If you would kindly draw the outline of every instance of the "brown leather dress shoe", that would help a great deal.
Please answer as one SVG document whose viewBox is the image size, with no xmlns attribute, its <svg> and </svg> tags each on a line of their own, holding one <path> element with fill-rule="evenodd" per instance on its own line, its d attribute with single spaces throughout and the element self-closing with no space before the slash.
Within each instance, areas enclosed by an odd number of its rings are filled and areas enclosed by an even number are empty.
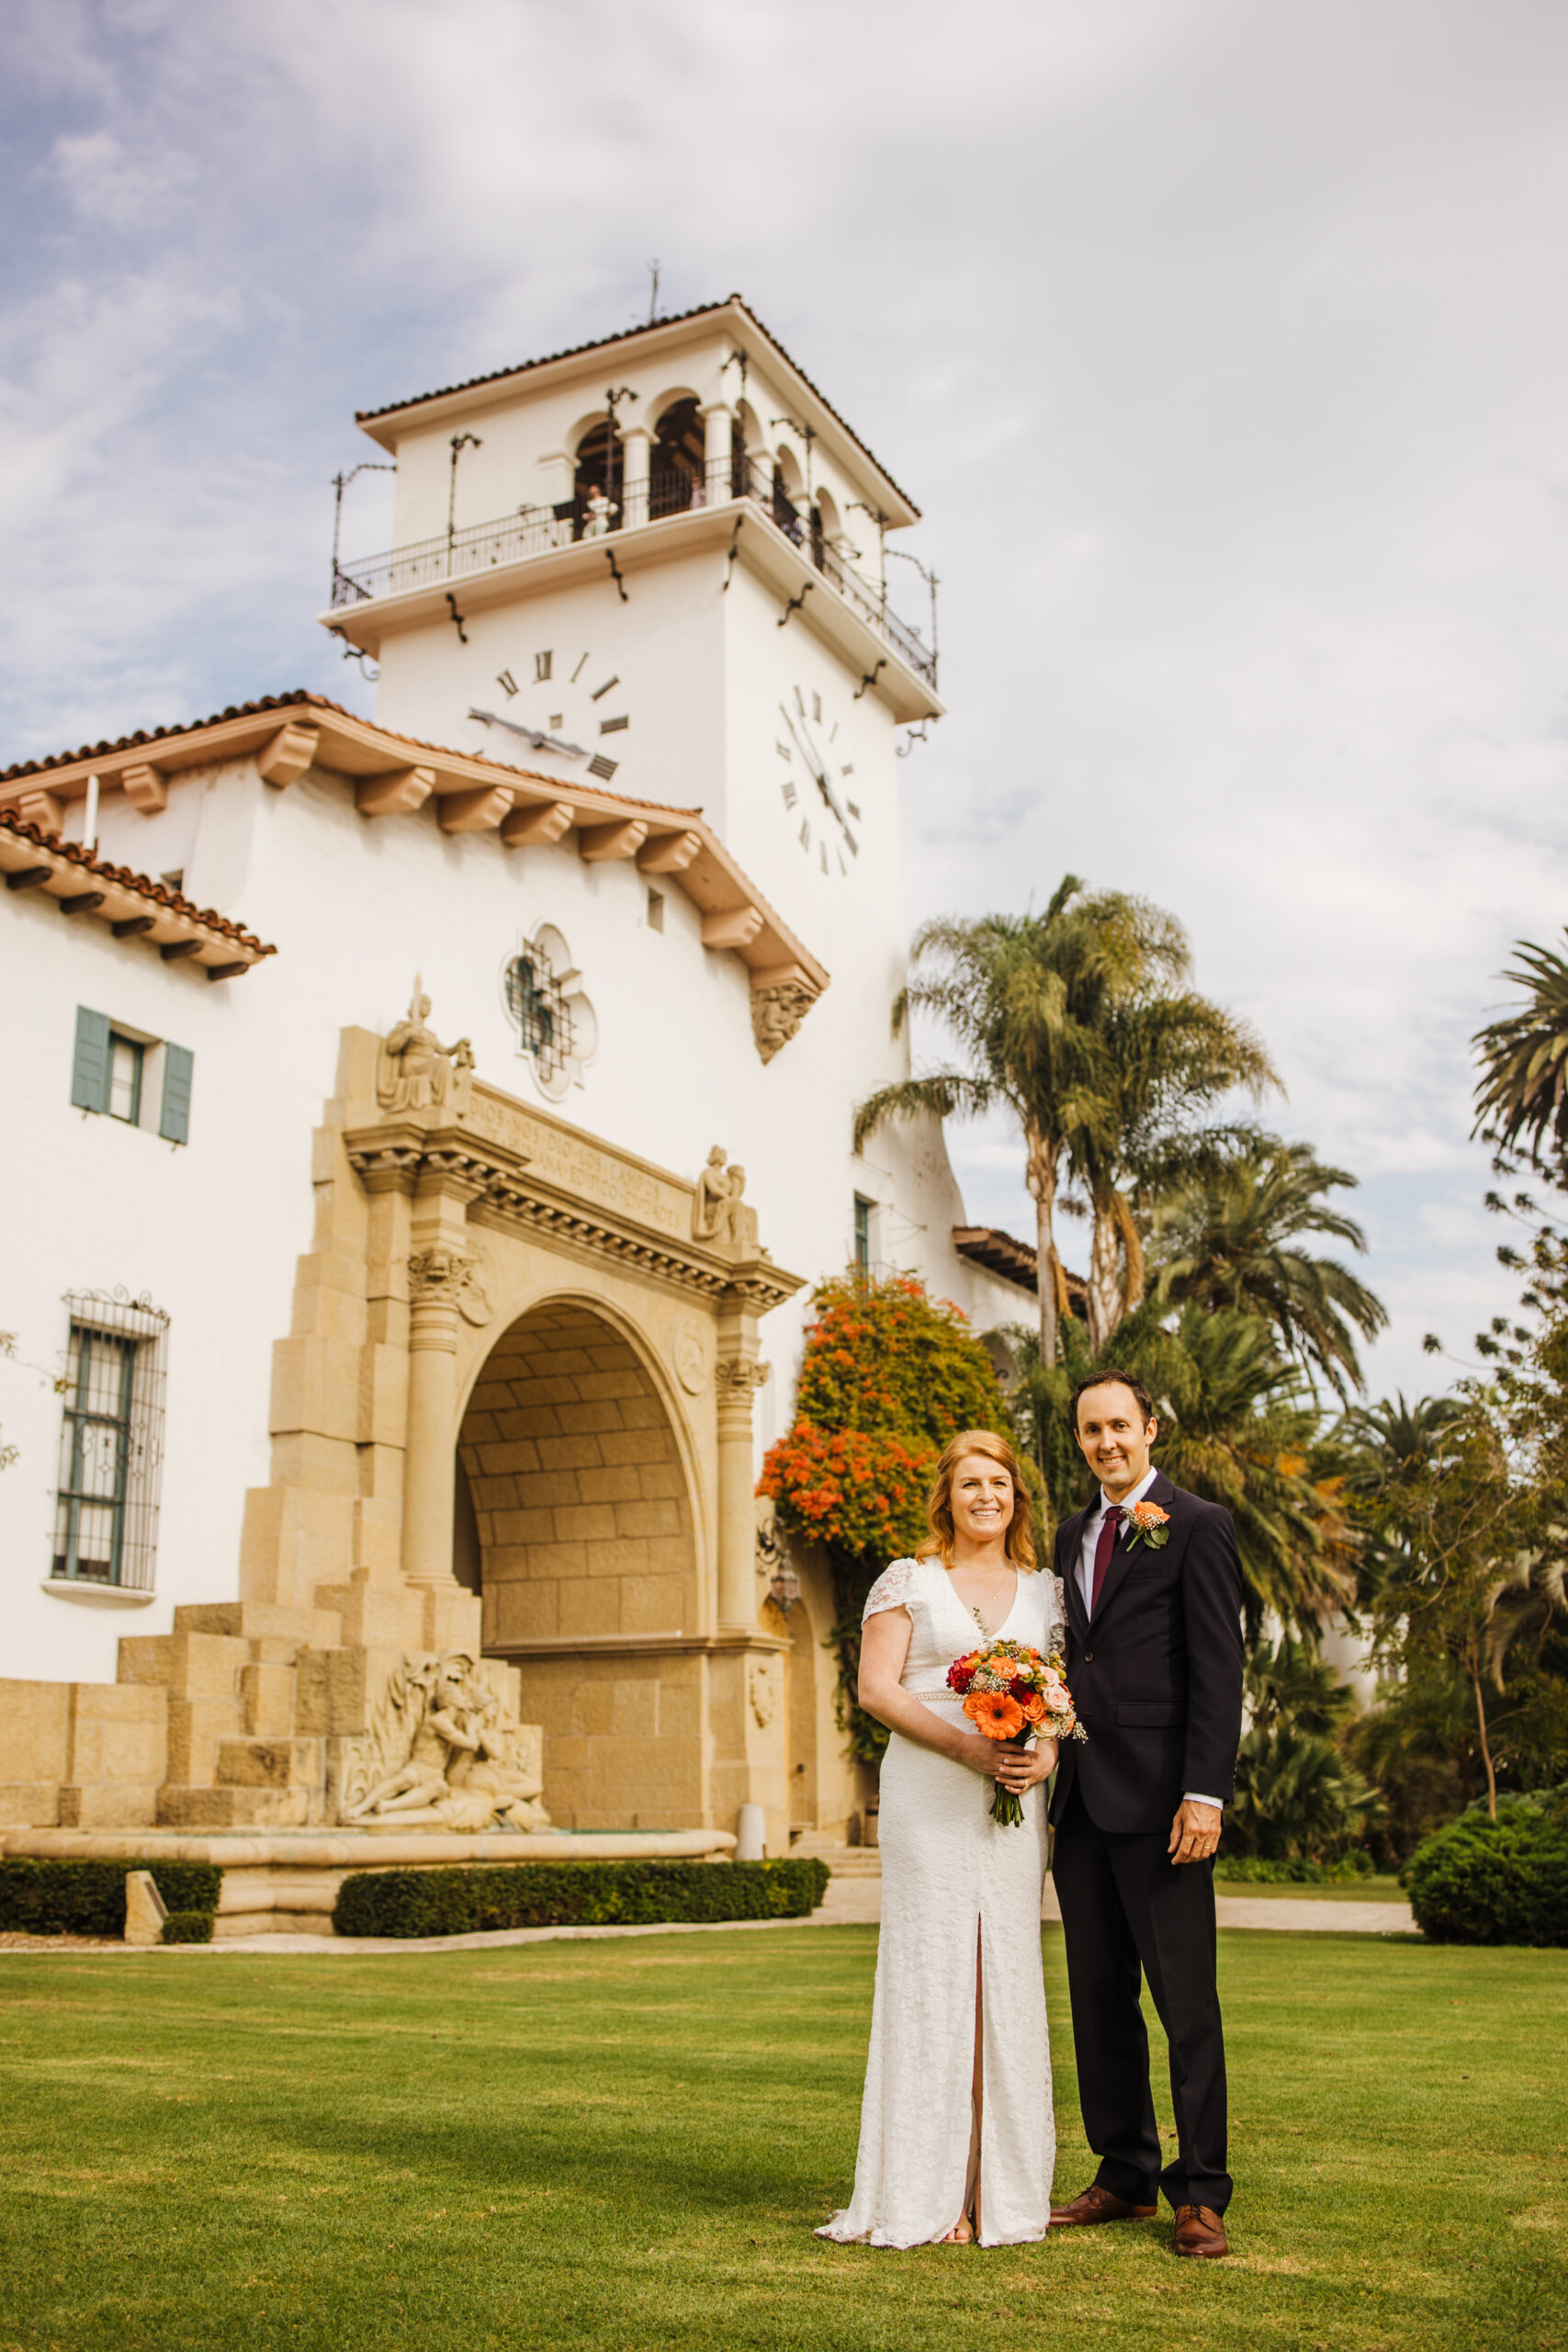
<svg viewBox="0 0 1568 2352">
<path fill-rule="evenodd" d="M 1089 2188 L 1065 2206 L 1052 2208 L 1050 2216 L 1051 2225 L 1089 2225 L 1136 2219 L 1143 2220 L 1154 2217 L 1157 2211 L 1157 2204 L 1135 2204 L 1125 2201 L 1097 2183 Z"/>
<path fill-rule="evenodd" d="M 1209 2207 L 1185 2204 L 1176 2208 L 1174 2253 L 1181 2257 L 1219 2258 L 1228 2255 L 1229 2248 L 1222 2217 Z"/>
</svg>

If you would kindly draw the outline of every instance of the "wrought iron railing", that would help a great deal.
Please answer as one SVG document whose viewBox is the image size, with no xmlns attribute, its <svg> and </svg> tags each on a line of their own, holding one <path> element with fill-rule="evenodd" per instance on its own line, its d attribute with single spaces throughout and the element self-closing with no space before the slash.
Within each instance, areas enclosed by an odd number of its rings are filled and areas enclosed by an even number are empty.
<svg viewBox="0 0 1568 2352">
<path fill-rule="evenodd" d="M 654 473 L 639 482 L 613 482 L 609 490 L 581 493 L 559 504 L 522 506 L 515 514 L 333 568 L 333 609 L 457 582 L 578 542 L 600 538 L 695 509 L 743 501 L 761 513 L 818 570 L 855 614 L 892 648 L 901 661 L 936 690 L 936 655 L 915 630 L 889 609 L 885 590 L 841 558 L 779 484 L 771 469 L 748 457 Z"/>
</svg>

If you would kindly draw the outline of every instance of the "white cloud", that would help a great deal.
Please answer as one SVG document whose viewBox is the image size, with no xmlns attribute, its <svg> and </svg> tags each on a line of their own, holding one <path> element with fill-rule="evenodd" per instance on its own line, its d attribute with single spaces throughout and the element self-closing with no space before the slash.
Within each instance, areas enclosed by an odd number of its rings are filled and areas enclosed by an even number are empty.
<svg viewBox="0 0 1568 2352">
<path fill-rule="evenodd" d="M 331 533 L 329 476 L 363 454 L 348 413 L 627 324 L 647 306 L 646 258 L 660 254 L 669 308 L 742 288 L 928 510 L 917 548 L 942 575 L 946 720 L 904 763 L 911 914 L 1043 900 L 1066 869 L 1147 891 L 1189 922 L 1201 984 L 1258 1021 L 1290 1082 L 1279 1125 L 1364 1175 L 1374 1280 L 1397 1307 L 1374 1377 L 1420 1385 L 1419 1329 L 1484 1318 L 1508 1292 L 1468 1210 L 1487 1180 L 1469 1131 L 1469 1047 L 1516 936 L 1554 933 L 1567 913 L 1568 317 L 1553 296 L 1568 168 L 1562 118 L 1568 18 L 1544 0 L 1398 0 L 1267 11 L 1239 0 L 983 0 L 957 13 L 942 0 L 271 0 L 267 8 L 197 10 L 169 0 L 18 0 L 6 32 L 17 101 L 8 324 L 0 339 L 0 513 L 13 554 L 0 598 L 9 650 L 4 760 L 299 682 L 368 699 L 313 623 Z M 1028 1232 L 1032 1210 L 1000 1130 L 953 1136 L 974 1216 Z M 365 478 L 351 530 L 375 537 L 376 477 Z"/>
</svg>

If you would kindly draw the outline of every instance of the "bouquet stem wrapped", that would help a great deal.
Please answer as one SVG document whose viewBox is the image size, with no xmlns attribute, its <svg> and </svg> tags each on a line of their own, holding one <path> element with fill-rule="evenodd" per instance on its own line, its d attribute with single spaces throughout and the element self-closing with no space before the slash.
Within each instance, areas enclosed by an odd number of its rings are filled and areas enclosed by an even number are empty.
<svg viewBox="0 0 1568 2352">
<path fill-rule="evenodd" d="M 949 1687 L 963 1697 L 964 1713 L 986 1738 L 1021 1746 L 1037 1737 L 1083 1740 L 1087 1737 L 1063 1676 L 1060 1654 L 1046 1655 L 1018 1642 L 994 1640 L 955 1660 L 946 1675 Z M 989 1810 L 993 1820 L 1002 1826 L 1020 1826 L 1023 1819 L 1021 1798 L 998 1781 Z"/>
</svg>

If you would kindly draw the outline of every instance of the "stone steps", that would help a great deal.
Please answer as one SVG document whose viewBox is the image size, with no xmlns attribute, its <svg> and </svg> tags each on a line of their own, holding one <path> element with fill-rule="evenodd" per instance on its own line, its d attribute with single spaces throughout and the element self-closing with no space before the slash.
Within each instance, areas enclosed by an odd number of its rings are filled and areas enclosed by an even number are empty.
<svg viewBox="0 0 1568 2352">
<path fill-rule="evenodd" d="M 880 1880 L 883 1873 L 879 1849 L 874 1847 L 853 1847 L 837 1843 L 814 1833 L 805 1833 L 791 1845 L 790 1853 L 793 1858 L 819 1859 L 826 1861 L 837 1880 Z"/>
</svg>

